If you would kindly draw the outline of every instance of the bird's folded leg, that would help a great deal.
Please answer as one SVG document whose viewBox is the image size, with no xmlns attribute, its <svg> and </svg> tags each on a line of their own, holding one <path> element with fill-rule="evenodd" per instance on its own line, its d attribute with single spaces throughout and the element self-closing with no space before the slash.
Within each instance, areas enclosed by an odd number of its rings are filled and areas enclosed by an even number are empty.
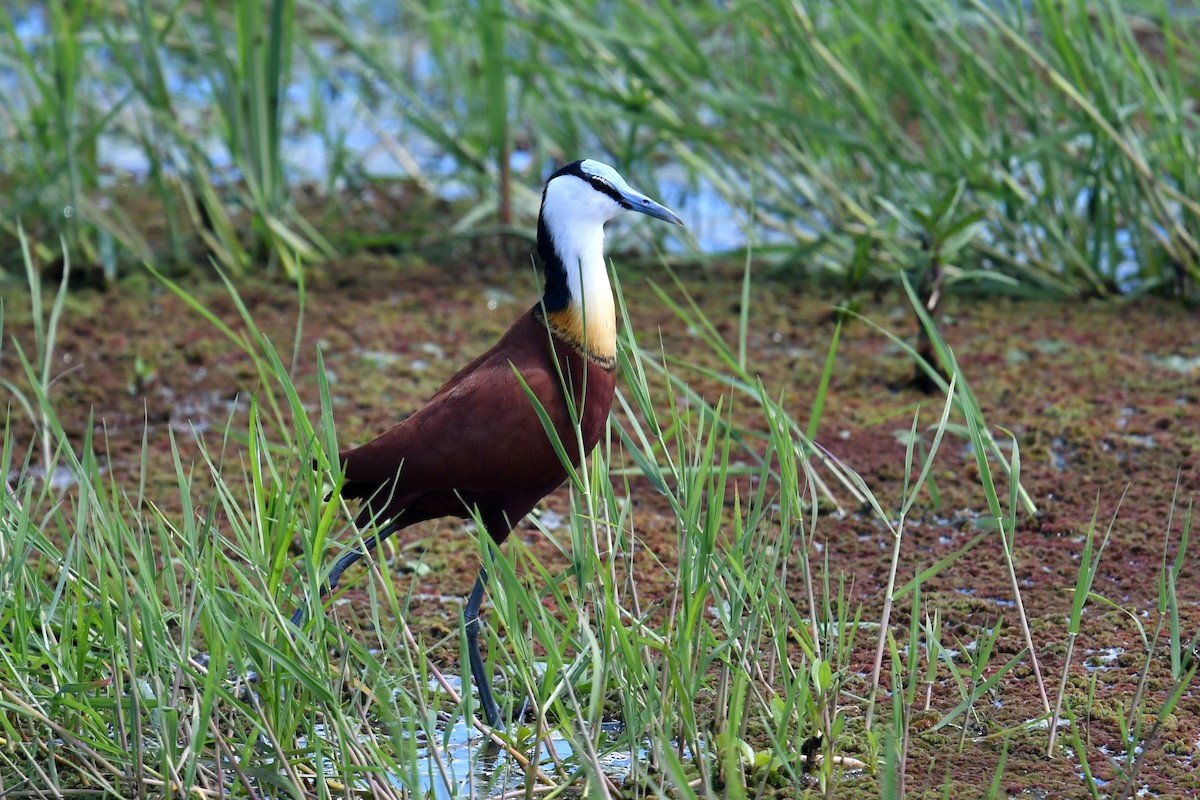
<svg viewBox="0 0 1200 800">
<path fill-rule="evenodd" d="M 322 600 L 336 589 L 340 581 L 340 577 L 346 569 L 372 551 L 400 528 L 398 522 L 392 522 L 366 540 L 364 550 L 352 550 L 337 561 L 330 573 L 328 583 L 321 588 L 320 596 Z M 294 613 L 291 619 L 292 623 L 298 626 L 303 622 L 305 609 L 302 605 Z"/>
<path fill-rule="evenodd" d="M 480 653 L 478 641 L 480 607 L 488 576 L 485 568 L 481 568 L 479 575 L 474 585 L 464 610 L 464 618 L 471 673 L 479 693 L 480 702 L 487 724 L 491 727 L 496 727 L 499 721 L 499 712 L 491 688 L 485 664 Z"/>
</svg>

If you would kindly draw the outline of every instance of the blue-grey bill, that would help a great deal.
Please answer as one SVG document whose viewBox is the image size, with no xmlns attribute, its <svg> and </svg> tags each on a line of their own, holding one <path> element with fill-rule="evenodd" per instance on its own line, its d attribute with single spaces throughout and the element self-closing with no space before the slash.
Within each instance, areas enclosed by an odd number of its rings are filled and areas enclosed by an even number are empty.
<svg viewBox="0 0 1200 800">
<path fill-rule="evenodd" d="M 678 225 L 683 226 L 683 222 L 673 211 L 653 200 L 636 192 L 630 191 L 622 196 L 629 209 Z"/>
</svg>

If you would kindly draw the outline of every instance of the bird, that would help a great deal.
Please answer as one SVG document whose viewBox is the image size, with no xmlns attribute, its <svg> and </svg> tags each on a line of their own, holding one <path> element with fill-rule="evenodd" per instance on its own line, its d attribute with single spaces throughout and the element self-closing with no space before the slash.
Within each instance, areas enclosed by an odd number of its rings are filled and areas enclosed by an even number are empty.
<svg viewBox="0 0 1200 800">
<path fill-rule="evenodd" d="M 536 255 L 543 274 L 543 297 L 510 326 L 495 345 L 459 370 L 418 410 L 371 441 L 339 454 L 343 499 L 362 501 L 355 519 L 359 530 L 377 529 L 360 550 L 349 551 L 336 562 L 320 595 L 322 599 L 335 589 L 344 570 L 399 530 L 421 521 L 443 517 L 478 518 L 496 547 L 503 543 L 513 528 L 545 497 L 564 482 L 568 474 L 530 396 L 536 397 L 575 468 L 592 451 L 604 432 L 616 386 L 616 312 L 604 254 L 605 224 L 627 209 L 680 226 L 684 223 L 673 211 L 630 187 L 614 167 L 587 158 L 564 165 L 550 176 L 543 189 L 537 227 Z M 482 566 L 463 610 L 470 667 L 487 725 L 497 727 L 499 713 L 478 645 L 479 611 L 488 578 Z M 301 625 L 305 609 L 301 605 L 291 620 Z"/>
</svg>

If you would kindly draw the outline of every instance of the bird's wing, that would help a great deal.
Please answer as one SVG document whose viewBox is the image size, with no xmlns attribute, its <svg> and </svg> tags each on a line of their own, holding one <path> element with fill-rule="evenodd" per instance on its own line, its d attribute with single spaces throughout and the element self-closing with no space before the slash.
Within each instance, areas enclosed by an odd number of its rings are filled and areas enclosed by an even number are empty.
<svg viewBox="0 0 1200 800">
<path fill-rule="evenodd" d="M 513 371 L 513 361 L 502 356 L 481 360 L 464 369 L 417 412 L 367 444 L 341 454 L 347 482 L 378 487 L 397 478 L 395 492 L 453 490 L 483 492 L 541 485 L 564 472 L 533 404 Z M 566 434 L 564 397 L 557 371 L 542 359 L 521 359 L 517 366 L 529 388 L 551 414 L 559 430 Z"/>
</svg>

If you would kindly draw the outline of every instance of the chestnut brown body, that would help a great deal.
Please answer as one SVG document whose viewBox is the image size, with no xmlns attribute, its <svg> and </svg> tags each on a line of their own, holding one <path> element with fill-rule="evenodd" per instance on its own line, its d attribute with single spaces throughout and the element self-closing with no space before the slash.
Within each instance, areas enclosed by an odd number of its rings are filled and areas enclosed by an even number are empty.
<svg viewBox="0 0 1200 800">
<path fill-rule="evenodd" d="M 561 485 L 568 475 L 528 394 L 517 377 L 518 372 L 553 422 L 554 430 L 575 467 L 580 464 L 579 438 L 586 456 L 602 436 L 614 394 L 615 375 L 611 365 L 585 356 L 578 345 L 563 339 L 536 306 L 520 317 L 493 347 L 460 370 L 420 410 L 365 445 L 339 454 L 345 473 L 342 497 L 364 499 L 357 521 L 361 528 L 393 522 L 400 528 L 423 520 L 445 516 L 469 517 L 476 507 L 490 535 L 499 544 L 540 499 Z M 571 408 L 578 414 L 581 436 L 577 438 Z"/>
</svg>

